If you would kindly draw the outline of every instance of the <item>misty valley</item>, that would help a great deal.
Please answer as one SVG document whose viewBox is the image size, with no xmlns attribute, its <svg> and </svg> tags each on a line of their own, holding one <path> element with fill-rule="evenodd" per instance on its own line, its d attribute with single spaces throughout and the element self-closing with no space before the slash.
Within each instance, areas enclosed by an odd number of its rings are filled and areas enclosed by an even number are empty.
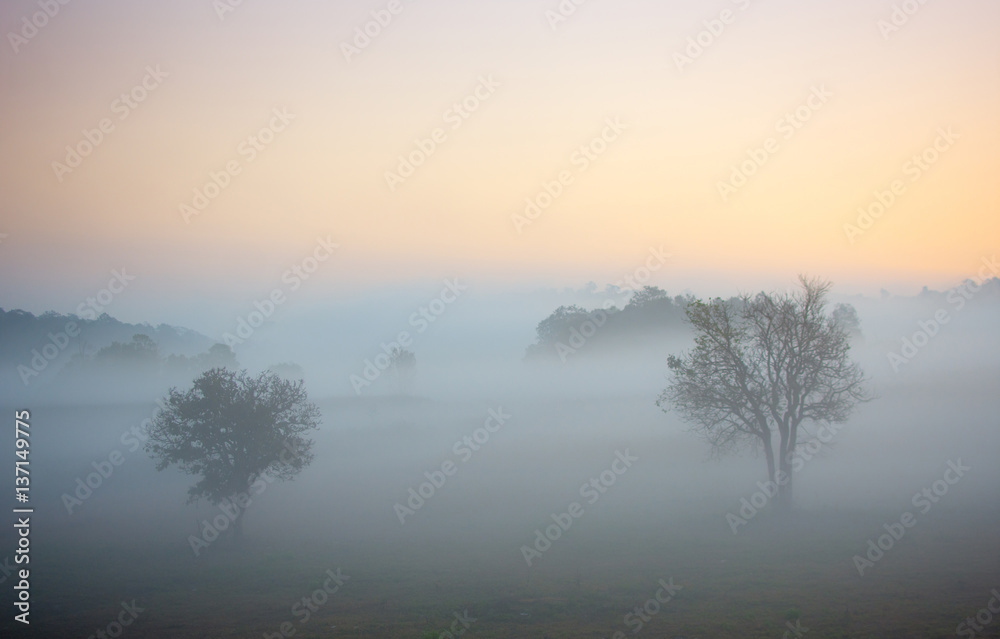
<svg viewBox="0 0 1000 639">
<path fill-rule="evenodd" d="M 699 353 L 695 338 L 713 335 L 704 314 L 757 309 L 755 299 L 700 300 L 649 286 L 626 293 L 623 308 L 604 303 L 615 291 L 578 290 L 537 325 L 535 342 L 515 347 L 522 332 L 496 334 L 503 351 L 429 353 L 420 331 L 393 342 L 373 361 L 366 341 L 337 368 L 307 340 L 281 343 L 302 357 L 269 366 L 241 362 L 241 351 L 187 330 L 126 325 L 108 316 L 78 321 L 65 355 L 25 386 L 16 371 L 24 343 L 44 343 L 69 317 L 3 312 L 4 335 L 20 335 L 19 344 L 4 341 L 10 390 L 21 386 L 31 408 L 32 617 L 50 636 L 349 637 L 704 637 L 859 637 L 950 636 L 967 617 L 982 628 L 975 637 L 998 632 L 974 616 L 994 597 L 998 561 L 997 372 L 992 349 L 1000 281 L 989 280 L 919 354 L 902 368 L 891 356 L 910 336 L 899 328 L 953 305 L 954 291 L 903 298 L 823 302 L 823 312 L 873 392 L 848 413 L 809 426 L 779 469 L 767 471 L 761 446 L 720 447 L 717 431 L 686 413 L 678 379 L 695 379 Z M 503 299 L 447 298 L 427 338 L 471 329 Z M 273 438 L 270 461 L 223 478 L 211 459 L 253 450 L 240 437 Z M 297 409 L 261 422 L 242 393 Z M 793 289 L 769 297 L 788 313 L 805 299 Z M 355 362 L 368 360 L 381 374 L 358 387 Z M 211 438 L 249 420 L 258 429 L 216 441 Z M 13 584 L 20 567 L 7 557 L 1 578 Z M 455 392 L 453 367 L 458 367 L 467 384 Z M 782 488 L 793 480 L 796 489 L 784 508 Z M 726 368 L 714 358 L 705 375 Z M 979 352 L 958 361 L 950 352 Z M 714 400 L 698 394 L 698 409 Z"/>
</svg>

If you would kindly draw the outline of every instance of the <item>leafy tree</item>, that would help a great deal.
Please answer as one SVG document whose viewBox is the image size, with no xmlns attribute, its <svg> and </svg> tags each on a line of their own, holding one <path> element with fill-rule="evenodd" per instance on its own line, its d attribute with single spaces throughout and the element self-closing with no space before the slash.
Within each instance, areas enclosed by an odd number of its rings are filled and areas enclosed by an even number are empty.
<svg viewBox="0 0 1000 639">
<path fill-rule="evenodd" d="M 121 364 L 142 364 L 149 365 L 159 363 L 159 351 L 156 342 L 146 334 L 134 334 L 130 342 L 124 343 L 115 341 L 110 345 L 100 349 L 95 356 L 97 361 L 116 365 Z"/>
<path fill-rule="evenodd" d="M 834 309 L 832 313 L 832 318 L 844 328 L 852 338 L 859 338 L 862 336 L 860 319 L 854 306 L 846 303 L 839 303 Z"/>
<path fill-rule="evenodd" d="M 565 342 L 569 339 L 571 329 L 580 325 L 591 317 L 591 312 L 577 305 L 566 306 L 564 305 L 559 307 L 545 319 L 536 326 L 537 343 L 529 346 L 526 350 L 526 358 L 533 358 L 548 355 L 555 355 L 556 343 Z"/>
<path fill-rule="evenodd" d="M 578 305 L 559 306 L 549 317 L 539 323 L 536 329 L 537 336 L 540 343 L 554 343 L 564 338 L 568 331 L 570 326 L 575 325 L 587 320 L 591 313 Z"/>
<path fill-rule="evenodd" d="M 211 346 L 208 351 L 198 356 L 199 364 L 203 370 L 209 370 L 213 368 L 237 368 L 238 364 L 235 354 L 229 345 L 221 343 L 216 343 Z"/>
<path fill-rule="evenodd" d="M 189 503 L 203 498 L 213 504 L 245 491 L 265 473 L 275 479 L 290 480 L 312 461 L 312 441 L 302 435 L 319 426 L 320 410 L 308 401 L 303 381 L 290 382 L 269 371 L 252 378 L 246 371 L 237 372 L 218 368 L 203 373 L 185 393 L 172 387 L 165 402 L 166 408 L 157 414 L 150 429 L 145 449 L 156 462 L 158 471 L 173 466 L 201 478 L 188 491 Z M 235 537 L 241 537 L 242 517 L 233 523 Z"/>
<path fill-rule="evenodd" d="M 393 348 L 390 357 L 390 365 L 398 385 L 400 393 L 405 393 L 410 390 L 416 371 L 416 362 L 415 353 L 397 346 Z"/>
<path fill-rule="evenodd" d="M 670 305 L 670 299 L 666 291 L 658 287 L 646 285 L 641 289 L 634 292 L 624 310 L 638 309 L 661 300 L 666 300 L 667 304 Z"/>
<path fill-rule="evenodd" d="M 792 293 L 747 295 L 735 300 L 695 301 L 687 307 L 687 317 L 696 332 L 694 350 L 667 359 L 672 379 L 656 403 L 665 410 L 676 409 L 719 454 L 747 447 L 763 451 L 769 478 L 779 485 L 778 504 L 789 508 L 792 496 L 792 463 L 805 423 L 824 424 L 845 422 L 856 405 L 871 398 L 863 372 L 849 357 L 850 337 L 847 325 L 825 311 L 829 283 L 800 276 L 801 290 Z M 774 437 L 778 437 L 778 449 L 774 450 Z"/>
<path fill-rule="evenodd" d="M 175 354 L 168 355 L 164 361 L 165 369 L 174 374 L 182 374 L 194 376 L 214 368 L 237 369 L 239 366 L 235 354 L 229 346 L 221 343 L 215 343 L 207 351 L 191 357 L 185 355 Z"/>
<path fill-rule="evenodd" d="M 684 325 L 684 305 L 676 305 L 665 290 L 655 286 L 646 286 L 634 292 L 616 323 L 625 332 L 636 334 L 647 333 L 651 330 L 661 330 L 668 327 L 678 328 Z"/>
<path fill-rule="evenodd" d="M 303 368 L 299 365 L 293 362 L 288 362 L 286 363 L 282 363 L 274 364 L 268 367 L 268 370 L 277 374 L 281 377 L 288 380 L 298 380 L 306 378 Z"/>
<path fill-rule="evenodd" d="M 593 339 L 588 340 L 590 352 L 598 352 L 602 349 L 626 346 L 648 348 L 648 337 L 653 336 L 665 336 L 671 332 L 684 330 L 684 308 L 693 298 L 689 296 L 678 296 L 672 299 L 663 289 L 651 285 L 634 291 L 625 307 L 620 310 L 608 301 L 601 307 L 590 311 L 577 305 L 561 306 L 536 326 L 537 341 L 526 349 L 526 360 L 557 355 L 564 357 L 562 349 L 568 344 L 572 346 L 572 339 L 585 323 L 590 322 L 600 326 L 600 332 L 594 334 Z M 620 288 L 608 284 L 607 290 L 620 295 Z"/>
</svg>

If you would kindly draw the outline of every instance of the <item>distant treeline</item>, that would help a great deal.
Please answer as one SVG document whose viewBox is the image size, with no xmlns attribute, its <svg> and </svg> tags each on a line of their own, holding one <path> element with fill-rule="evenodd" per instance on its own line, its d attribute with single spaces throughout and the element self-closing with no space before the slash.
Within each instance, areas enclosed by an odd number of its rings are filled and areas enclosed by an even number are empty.
<svg viewBox="0 0 1000 639">
<path fill-rule="evenodd" d="M 648 346 L 651 339 L 688 335 L 690 331 L 686 314 L 687 306 L 697 298 L 689 294 L 671 297 L 665 290 L 654 286 L 647 286 L 633 293 L 624 308 L 620 309 L 613 305 L 589 310 L 576 305 L 561 306 L 536 326 L 536 343 L 527 347 L 525 359 L 537 360 L 553 357 L 566 361 L 569 357 L 581 352 L 596 354 L 613 349 L 631 348 Z M 855 336 L 860 336 L 860 323 L 855 308 L 849 304 L 838 304 L 833 312 Z M 732 297 L 728 301 L 735 304 L 741 303 L 740 298 Z"/>
<path fill-rule="evenodd" d="M 168 369 L 186 373 L 197 372 L 203 362 L 207 362 L 213 341 L 197 332 L 162 324 L 158 326 L 124 323 L 106 314 L 93 319 L 84 319 L 76 315 L 47 312 L 37 316 L 24 310 L 0 310 L 0 364 L 5 378 L 16 377 L 22 385 L 29 385 L 41 379 L 63 377 L 71 371 L 78 373 L 108 371 L 116 365 L 129 363 L 140 372 Z M 173 354 L 164 357 L 159 354 L 165 351 Z M 210 357 L 219 356 L 217 349 Z"/>
<path fill-rule="evenodd" d="M 577 305 L 561 306 L 536 326 L 537 341 L 526 349 L 526 359 L 532 360 L 553 357 L 564 359 L 578 351 L 585 345 L 588 351 L 594 352 L 611 347 L 626 347 L 640 344 L 651 335 L 683 334 L 688 331 L 685 310 L 688 304 L 696 298 L 690 295 L 669 296 L 667 292 L 655 286 L 646 286 L 632 294 L 624 308 L 620 309 L 613 305 L 589 310 Z"/>
<path fill-rule="evenodd" d="M 72 323 L 80 335 L 71 337 L 71 343 L 61 350 L 72 352 L 87 350 L 92 352 L 115 341 L 128 342 L 134 334 L 145 334 L 159 344 L 162 349 L 171 352 L 193 354 L 207 349 L 215 341 L 195 331 L 162 324 L 155 327 L 148 324 L 131 324 L 122 322 L 105 313 L 94 319 L 85 319 L 73 314 L 62 314 L 50 311 L 37 315 L 21 310 L 5 310 L 0 307 L 0 361 L 7 362 L 30 358 L 32 349 L 39 349 L 52 340 L 51 336 L 67 331 L 67 326 Z"/>
<path fill-rule="evenodd" d="M 64 370 L 65 375 L 81 374 L 88 375 L 106 373 L 112 374 L 123 373 L 146 375 L 169 374 L 197 375 L 210 369 L 220 367 L 237 369 L 239 365 L 235 355 L 229 347 L 223 344 L 214 344 L 205 352 L 192 356 L 188 356 L 176 354 L 162 355 L 157 343 L 146 334 L 135 334 L 129 342 L 121 342 L 115 341 L 91 354 L 85 352 L 72 354 Z"/>
</svg>

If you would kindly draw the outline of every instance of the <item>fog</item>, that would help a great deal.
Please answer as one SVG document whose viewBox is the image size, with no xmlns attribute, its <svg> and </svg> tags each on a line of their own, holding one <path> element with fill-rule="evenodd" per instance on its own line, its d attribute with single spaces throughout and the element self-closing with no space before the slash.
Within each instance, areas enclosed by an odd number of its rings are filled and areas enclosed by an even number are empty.
<svg viewBox="0 0 1000 639">
<path fill-rule="evenodd" d="M 536 325 L 559 305 L 599 308 L 609 297 L 592 291 L 543 292 L 463 295 L 422 332 L 407 319 L 422 306 L 417 295 L 298 310 L 234 347 L 240 366 L 256 372 L 278 362 L 296 363 L 322 418 L 311 433 L 314 458 L 293 481 L 258 482 L 245 509 L 243 542 L 204 534 L 209 521 L 229 522 L 218 504 L 184 502 L 194 478 L 172 467 L 159 471 L 140 443 L 170 384 L 187 389 L 194 375 L 138 377 L 134 370 L 106 371 L 92 379 L 53 377 L 31 389 L 30 402 L 5 400 L 5 412 L 30 408 L 33 570 L 35 611 L 53 632 L 101 625 L 120 597 L 148 603 L 151 628 L 177 627 L 178 637 L 238 623 L 255 637 L 288 619 L 287 606 L 316 587 L 313 573 L 338 566 L 351 578 L 309 632 L 353 636 L 446 631 L 449 607 L 475 616 L 483 636 L 541 636 L 563 617 L 547 602 L 582 596 L 595 615 L 593 636 L 612 636 L 617 622 L 662 577 L 683 585 L 669 614 L 654 621 L 667 636 L 713 631 L 690 619 L 712 605 L 697 600 L 734 579 L 754 579 L 771 568 L 742 564 L 757 552 L 822 554 L 845 583 L 826 592 L 858 615 L 860 627 L 882 629 L 868 592 L 891 574 L 922 590 L 944 577 L 925 566 L 928 552 L 951 558 L 951 566 L 980 566 L 960 596 L 974 607 L 978 588 L 1000 575 L 994 532 L 1000 519 L 1000 439 L 996 319 L 1000 305 L 995 279 L 961 306 L 932 291 L 913 297 L 832 297 L 857 308 L 861 330 L 849 351 L 868 376 L 874 397 L 835 428 L 829 441 L 811 449 L 794 474 L 794 508 L 790 514 L 777 513 L 764 489 L 765 464 L 753 451 L 718 456 L 669 405 L 656 406 L 669 377 L 665 358 L 693 348 L 692 327 L 641 335 L 634 343 L 599 343 L 600 330 L 564 357 L 526 358 Z M 403 391 L 387 369 L 356 393 L 351 380 L 405 329 L 417 361 L 412 385 Z M 798 573 L 781 580 L 781 607 L 773 611 L 779 627 L 786 608 L 797 608 L 817 626 L 836 629 L 840 613 L 809 601 Z M 909 510 L 918 522 L 886 557 L 858 575 L 852 558 Z M 254 615 L 246 598 L 235 599 L 230 612 L 214 611 L 222 578 L 227 588 L 280 589 Z M 949 319 L 901 365 L 888 358 L 944 307 Z M 951 463 L 971 469 L 932 502 L 919 502 L 917 494 L 943 478 Z M 572 523 L 540 551 L 536 536 L 561 519 Z M 11 549 L 17 539 L 6 526 L 0 540 Z M 101 587 L 89 590 L 86 575 L 100 575 Z M 575 501 L 583 515 L 563 516 Z M 14 492 L 12 477 L 4 476 L 3 489 Z"/>
<path fill-rule="evenodd" d="M 0 639 L 313 639 L 745 639 L 1000 638 L 1000 278 L 997 176 L 1000 172 L 1000 4 L 995 0 L 794 1 L 376 0 L 275 2 L 266 0 L 3 0 L 0 17 L 0 404 L 5 416 L 0 483 L 8 509 L 0 524 Z"/>
</svg>

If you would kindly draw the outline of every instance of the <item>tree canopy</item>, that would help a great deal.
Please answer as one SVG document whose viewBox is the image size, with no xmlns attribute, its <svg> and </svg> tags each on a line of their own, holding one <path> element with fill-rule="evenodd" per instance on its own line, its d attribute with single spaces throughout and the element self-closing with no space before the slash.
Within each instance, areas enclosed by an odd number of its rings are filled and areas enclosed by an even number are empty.
<svg viewBox="0 0 1000 639">
<path fill-rule="evenodd" d="M 842 308 L 828 315 L 825 309 L 830 283 L 800 276 L 800 290 L 791 293 L 746 295 L 736 300 L 695 301 L 687 307 L 687 316 L 695 332 L 695 347 L 690 352 L 667 358 L 672 380 L 656 402 L 665 410 L 676 409 L 694 430 L 705 438 L 717 454 L 749 447 L 764 451 L 769 477 L 781 486 L 779 503 L 791 503 L 791 465 L 796 448 L 802 444 L 800 430 L 805 423 L 828 424 L 846 421 L 857 404 L 870 398 L 863 372 L 849 357 L 851 335 L 857 315 Z M 777 456 L 772 443 L 776 435 L 778 439 Z"/>
<path fill-rule="evenodd" d="M 654 286 L 645 286 L 640 289 L 634 290 L 624 307 L 620 309 L 607 302 L 603 308 L 588 310 L 578 305 L 560 306 L 536 326 L 536 343 L 529 346 L 526 352 L 526 359 L 537 359 L 548 356 L 559 356 L 585 323 L 590 322 L 601 325 L 599 330 L 588 343 L 588 351 L 597 352 L 604 346 L 641 345 L 652 334 L 663 335 L 686 332 L 688 328 L 684 322 L 686 305 L 694 298 L 686 296 L 678 296 L 671 298 L 665 290 Z"/>
<path fill-rule="evenodd" d="M 290 480 L 312 461 L 311 442 L 303 434 L 318 427 L 320 415 L 318 407 L 308 401 L 303 381 L 287 381 L 271 371 L 255 376 L 216 367 L 202 374 L 186 392 L 171 389 L 165 403 L 166 407 L 155 418 L 149 432 L 145 449 L 156 462 L 158 471 L 173 465 L 200 478 L 188 491 L 190 501 L 205 499 L 215 504 L 247 488 L 265 473 L 276 479 Z"/>
<path fill-rule="evenodd" d="M 400 393 L 407 393 L 411 390 L 416 372 L 416 357 L 413 352 L 397 346 L 393 348 L 390 357 L 390 365 Z"/>
</svg>

